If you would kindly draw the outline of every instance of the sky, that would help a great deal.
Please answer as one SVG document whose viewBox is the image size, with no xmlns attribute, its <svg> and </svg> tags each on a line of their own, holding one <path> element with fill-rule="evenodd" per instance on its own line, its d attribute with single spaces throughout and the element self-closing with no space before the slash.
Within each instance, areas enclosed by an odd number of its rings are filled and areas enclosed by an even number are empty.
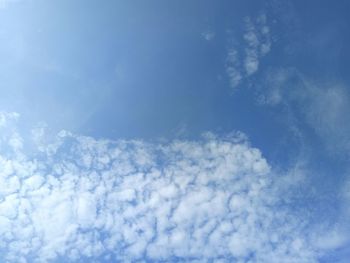
<svg viewBox="0 0 350 263">
<path fill-rule="evenodd" d="M 149 262 L 345 263 L 350 257 L 350 65 L 349 2 L 345 0 L 284 0 L 181 0 L 177 1 L 149 0 L 112 1 L 78 0 L 0 0 L 0 262 L 39 263 L 54 262 Z"/>
</svg>

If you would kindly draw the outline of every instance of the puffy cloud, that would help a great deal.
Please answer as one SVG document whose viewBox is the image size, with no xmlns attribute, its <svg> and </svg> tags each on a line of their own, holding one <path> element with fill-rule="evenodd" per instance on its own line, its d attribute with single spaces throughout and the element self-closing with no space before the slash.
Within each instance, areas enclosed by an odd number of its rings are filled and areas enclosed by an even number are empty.
<svg viewBox="0 0 350 263">
<path fill-rule="evenodd" d="M 228 50 L 227 60 L 226 67 L 226 71 L 230 80 L 230 85 L 234 88 L 238 86 L 244 78 L 246 78 L 252 75 L 258 71 L 261 58 L 268 54 L 270 52 L 272 43 L 271 38 L 270 29 L 267 23 L 267 19 L 266 14 L 263 13 L 253 20 L 251 17 L 246 17 L 244 23 L 243 46 L 244 46 L 242 54 L 238 52 L 239 48 L 233 44 Z"/>
<path fill-rule="evenodd" d="M 284 176 L 275 174 L 259 150 L 251 146 L 241 133 L 223 138 L 210 134 L 197 141 L 178 140 L 166 143 L 149 143 L 139 140 L 96 140 L 92 138 L 62 132 L 44 149 L 42 143 L 37 151 L 27 151 L 25 140 L 21 149 L 12 144 L 0 149 L 0 243 L 2 261 L 17 262 L 54 262 L 60 260 L 67 262 L 112 260 L 125 262 L 146 260 L 154 262 L 161 261 L 182 261 L 205 262 L 211 260 L 220 262 L 316 262 L 318 253 L 307 231 L 307 217 L 295 214 L 291 208 L 285 205 L 288 186 L 280 188 L 279 183 Z M 6 135 L 7 127 L 16 130 L 12 115 L 0 114 L 3 123 L 1 133 Z"/>
<path fill-rule="evenodd" d="M 226 72 L 229 78 L 230 84 L 230 86 L 234 88 L 238 86 L 241 82 L 243 78 L 242 71 L 241 73 L 240 66 L 241 62 L 238 56 L 238 51 L 233 48 L 231 48 L 228 52 L 227 59 Z"/>
</svg>

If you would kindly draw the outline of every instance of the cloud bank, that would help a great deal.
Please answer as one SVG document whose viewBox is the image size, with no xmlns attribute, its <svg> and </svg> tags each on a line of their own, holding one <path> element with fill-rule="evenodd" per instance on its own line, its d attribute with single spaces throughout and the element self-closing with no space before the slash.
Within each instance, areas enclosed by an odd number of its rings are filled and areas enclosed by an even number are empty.
<svg viewBox="0 0 350 263">
<path fill-rule="evenodd" d="M 293 189 L 284 181 L 283 188 L 278 182 L 285 176 L 275 174 L 259 150 L 250 146 L 246 138 L 238 133 L 224 138 L 209 134 L 199 141 L 180 140 L 164 143 L 150 143 L 140 140 L 98 140 L 61 131 L 49 144 L 41 128 L 32 131 L 35 138 L 30 151 L 25 147 L 30 144 L 27 136 L 19 133 L 17 127 L 17 114 L 0 113 L 0 245 L 2 262 L 120 262 L 167 262 L 171 261 L 202 262 L 316 262 L 319 251 L 314 247 L 306 216 L 297 215 L 286 203 L 288 189 Z"/>
</svg>

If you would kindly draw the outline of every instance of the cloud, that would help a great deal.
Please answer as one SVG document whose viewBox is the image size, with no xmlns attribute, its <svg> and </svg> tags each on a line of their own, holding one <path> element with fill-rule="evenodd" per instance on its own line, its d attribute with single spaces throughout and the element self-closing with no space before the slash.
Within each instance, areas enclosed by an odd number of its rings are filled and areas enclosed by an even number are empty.
<svg viewBox="0 0 350 263">
<path fill-rule="evenodd" d="M 260 60 L 270 52 L 272 43 L 271 38 L 270 29 L 267 23 L 267 19 L 266 14 L 263 13 L 253 20 L 251 17 L 246 17 L 244 22 L 243 47 L 243 52 L 238 52 L 239 47 L 235 45 L 230 46 L 228 50 L 227 62 L 226 67 L 226 71 L 230 80 L 230 86 L 233 88 L 237 87 L 244 79 L 254 74 L 258 71 L 259 67 Z"/>
<path fill-rule="evenodd" d="M 228 50 L 227 61 L 226 71 L 229 78 L 231 88 L 232 87 L 237 87 L 241 82 L 243 78 L 242 73 L 239 68 L 240 68 L 240 61 L 239 59 L 237 50 L 233 49 Z"/>
<path fill-rule="evenodd" d="M 163 143 L 150 143 L 140 140 L 98 140 L 65 132 L 59 133 L 50 143 L 46 140 L 46 149 L 40 141 L 40 136 L 44 136 L 42 130 L 36 130 L 35 143 L 39 145 L 37 151 L 27 151 L 26 144 L 16 129 L 16 118 L 11 114 L 1 113 L 1 137 L 0 161 L 0 246 L 2 261 L 17 262 L 52 262 L 59 260 L 66 262 L 110 261 L 133 262 L 144 260 L 155 262 L 174 261 L 204 262 L 211 260 L 221 262 L 316 262 L 319 251 L 315 248 L 309 232 L 307 216 L 298 214 L 288 204 L 288 190 L 292 196 L 293 185 L 286 185 L 288 174 L 276 174 L 263 157 L 260 151 L 250 145 L 245 136 L 239 133 L 224 137 L 208 134 L 197 141 L 179 140 Z M 17 131 L 16 138 L 22 142 L 21 148 L 7 141 L 7 135 Z"/>
<path fill-rule="evenodd" d="M 294 68 L 281 68 L 271 70 L 266 74 L 264 83 L 258 93 L 260 93 L 258 100 L 262 105 L 267 105 L 275 107 L 283 105 L 293 114 L 298 117 L 299 129 L 307 126 L 312 129 L 325 146 L 325 150 L 333 155 L 334 153 L 338 157 L 343 156 L 347 156 L 350 149 L 350 127 L 349 123 L 350 109 L 350 96 L 344 84 L 338 81 L 317 81 L 306 76 L 298 70 Z"/>
<path fill-rule="evenodd" d="M 215 38 L 215 32 L 210 30 L 208 30 L 202 33 L 202 37 L 206 40 L 209 41 Z"/>
<path fill-rule="evenodd" d="M 319 181 L 336 181 L 337 185 L 326 186 L 322 186 L 331 191 L 332 202 L 337 202 L 338 209 L 336 213 L 337 216 L 332 218 L 332 221 L 336 221 L 337 225 L 325 231 L 318 231 L 318 238 L 315 239 L 315 245 L 319 248 L 325 250 L 338 250 L 337 254 L 348 253 L 348 247 L 350 240 L 350 225 L 348 221 L 350 213 L 350 183 L 348 172 L 343 171 L 349 170 L 350 130 L 349 118 L 350 114 L 350 95 L 345 85 L 339 81 L 317 81 L 304 75 L 302 72 L 294 68 L 282 68 L 271 70 L 265 77 L 265 83 L 260 91 L 259 103 L 284 110 L 281 110 L 293 116 L 293 118 L 286 118 L 286 114 L 283 116 L 288 127 L 293 127 L 298 130 L 303 144 L 307 144 L 312 155 L 319 156 L 314 150 L 321 151 L 323 156 L 326 156 L 327 165 L 331 168 L 329 174 L 318 176 L 313 179 Z M 317 142 L 317 146 L 313 145 L 309 140 L 310 136 Z M 348 254 L 339 257 L 348 258 Z M 331 262 L 339 262 L 332 258 Z M 319 174 L 325 173 L 320 171 Z M 317 159 L 317 163 L 321 162 Z"/>
</svg>

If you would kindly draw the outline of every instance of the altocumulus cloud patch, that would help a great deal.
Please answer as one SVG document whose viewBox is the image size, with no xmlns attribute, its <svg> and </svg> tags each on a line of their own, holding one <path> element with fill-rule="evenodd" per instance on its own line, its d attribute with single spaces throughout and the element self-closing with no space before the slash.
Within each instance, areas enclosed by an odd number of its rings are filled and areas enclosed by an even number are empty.
<svg viewBox="0 0 350 263">
<path fill-rule="evenodd" d="M 312 237 L 307 232 L 307 218 L 298 216 L 284 204 L 287 186 L 280 188 L 277 178 L 286 177 L 290 175 L 276 175 L 258 150 L 250 146 L 244 136 L 238 134 L 223 138 L 211 135 L 197 141 L 182 140 L 165 143 L 148 143 L 140 140 L 118 141 L 100 140 L 61 132 L 49 143 L 41 141 L 42 131 L 35 130 L 36 150 L 26 151 L 26 143 L 30 144 L 28 137 L 20 134 L 17 128 L 17 114 L 1 113 L 0 118 L 1 139 L 0 174 L 0 244 L 2 261 L 17 262 L 54 262 L 60 260 L 66 262 L 159 262 L 163 261 L 214 262 L 315 262 L 319 253 L 312 245 Z"/>
</svg>

